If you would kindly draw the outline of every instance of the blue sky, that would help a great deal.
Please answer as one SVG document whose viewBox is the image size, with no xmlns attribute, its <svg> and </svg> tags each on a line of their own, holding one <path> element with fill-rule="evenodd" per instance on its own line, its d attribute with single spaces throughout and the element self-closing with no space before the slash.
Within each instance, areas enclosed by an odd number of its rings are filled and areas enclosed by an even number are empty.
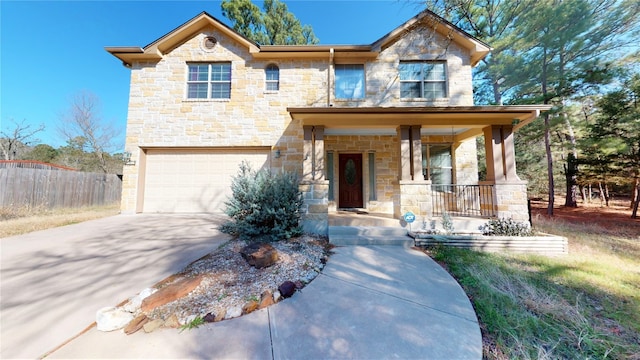
<svg viewBox="0 0 640 360">
<path fill-rule="evenodd" d="M 124 146 L 130 72 L 119 61 L 104 50 L 104 46 L 145 46 L 203 11 L 207 12 L 229 25 L 229 21 L 220 14 L 220 1 L 16 1 L 0 0 L 0 129 L 10 132 L 15 126 L 11 121 L 25 121 L 35 127 L 44 123 L 45 131 L 38 134 L 39 142 L 58 147 L 65 143 L 56 130 L 60 116 L 69 106 L 71 97 L 85 89 L 93 93 L 101 100 L 101 114 L 103 119 L 122 129 L 120 143 Z M 419 2 L 412 0 L 372 1 L 290 0 L 285 2 L 302 23 L 311 25 L 321 44 L 370 44 L 421 11 Z"/>
</svg>

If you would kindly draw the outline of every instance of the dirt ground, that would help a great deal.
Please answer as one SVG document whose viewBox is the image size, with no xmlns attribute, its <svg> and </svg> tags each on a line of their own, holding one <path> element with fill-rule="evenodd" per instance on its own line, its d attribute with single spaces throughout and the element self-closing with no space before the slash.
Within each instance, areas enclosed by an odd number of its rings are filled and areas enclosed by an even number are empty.
<svg viewBox="0 0 640 360">
<path fill-rule="evenodd" d="M 595 200 L 590 203 L 584 203 L 579 200 L 577 208 L 564 207 L 565 198 L 556 196 L 554 206 L 554 218 L 565 220 L 574 223 L 583 223 L 596 224 L 605 229 L 614 230 L 621 227 L 637 229 L 640 235 L 640 217 L 632 220 L 631 215 L 632 211 L 629 199 L 619 199 L 611 200 L 608 207 L 601 205 L 599 200 Z M 535 219 L 539 217 L 547 217 L 547 212 L 548 202 L 545 200 L 531 200 L 531 208 L 533 221 L 535 226 Z"/>
</svg>

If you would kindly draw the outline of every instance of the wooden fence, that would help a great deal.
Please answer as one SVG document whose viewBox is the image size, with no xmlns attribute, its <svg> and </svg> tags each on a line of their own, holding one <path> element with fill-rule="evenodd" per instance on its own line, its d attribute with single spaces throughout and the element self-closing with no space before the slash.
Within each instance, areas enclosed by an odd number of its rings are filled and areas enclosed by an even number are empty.
<svg viewBox="0 0 640 360">
<path fill-rule="evenodd" d="M 42 207 L 46 208 L 90 206 L 112 204 L 120 201 L 122 182 L 116 174 L 107 174 L 80 172 L 37 162 L 15 162 L 1 161 L 0 166 L 0 207 Z"/>
</svg>

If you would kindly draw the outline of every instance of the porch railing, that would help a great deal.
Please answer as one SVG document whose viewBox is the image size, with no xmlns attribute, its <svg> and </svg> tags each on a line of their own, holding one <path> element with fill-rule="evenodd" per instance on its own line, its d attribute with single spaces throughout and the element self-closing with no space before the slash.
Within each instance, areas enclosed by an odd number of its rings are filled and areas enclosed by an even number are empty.
<svg viewBox="0 0 640 360">
<path fill-rule="evenodd" d="M 432 187 L 432 202 L 433 216 L 442 216 L 446 211 L 450 216 L 471 217 L 479 216 L 484 217 L 490 217 L 495 216 L 494 197 L 494 189 L 493 185 L 471 185 L 433 184 Z"/>
</svg>

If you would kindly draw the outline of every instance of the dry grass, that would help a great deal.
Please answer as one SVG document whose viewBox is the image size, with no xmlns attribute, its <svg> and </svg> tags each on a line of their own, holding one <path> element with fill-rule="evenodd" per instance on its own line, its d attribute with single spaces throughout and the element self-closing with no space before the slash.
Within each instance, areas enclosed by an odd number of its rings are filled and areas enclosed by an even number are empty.
<svg viewBox="0 0 640 360">
<path fill-rule="evenodd" d="M 479 318 L 483 332 L 485 358 L 496 359 L 519 358 L 530 359 L 584 358 L 640 359 L 640 230 L 636 222 L 628 220 L 627 225 L 613 227 L 587 219 L 582 222 L 534 217 L 534 226 L 541 231 L 565 236 L 569 239 L 570 253 L 565 256 L 553 257 L 513 254 L 488 254 L 449 248 L 435 249 L 431 254 L 447 267 L 463 286 L 471 298 Z"/>
<path fill-rule="evenodd" d="M 113 204 L 113 205 L 94 207 L 69 208 L 49 209 L 42 209 L 26 208 L 16 209 L 0 208 L 0 238 L 18 235 L 40 230 L 82 222 L 114 215 L 119 214 L 119 204 Z"/>
</svg>

